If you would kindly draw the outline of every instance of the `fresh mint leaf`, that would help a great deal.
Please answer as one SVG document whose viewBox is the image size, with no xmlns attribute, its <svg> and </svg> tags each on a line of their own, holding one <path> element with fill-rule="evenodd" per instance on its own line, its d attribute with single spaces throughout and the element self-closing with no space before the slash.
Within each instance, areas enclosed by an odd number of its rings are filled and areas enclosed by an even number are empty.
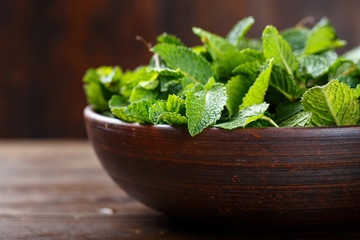
<svg viewBox="0 0 360 240">
<path fill-rule="evenodd" d="M 187 117 L 177 113 L 164 113 L 159 116 L 158 121 L 162 121 L 174 126 L 181 125 L 187 125 L 188 121 Z"/>
<path fill-rule="evenodd" d="M 154 81 L 156 82 L 157 76 L 158 78 L 158 73 L 153 70 L 152 68 L 148 67 L 141 67 L 139 68 L 133 72 L 132 71 L 128 71 L 123 75 L 121 83 L 120 91 L 121 95 L 125 97 L 126 98 L 132 98 L 131 101 L 132 103 L 141 99 L 141 96 L 146 95 L 146 89 L 139 86 L 139 83 L 142 82 L 148 83 Z M 136 89 L 134 88 L 139 87 Z M 137 94 L 140 93 L 142 94 Z"/>
<path fill-rule="evenodd" d="M 226 90 L 228 97 L 227 101 L 226 102 L 226 106 L 229 111 L 229 115 L 232 116 L 238 112 L 239 108 L 242 103 L 243 99 L 249 90 L 249 89 L 253 84 L 255 82 L 256 76 L 252 78 L 243 74 L 240 74 L 236 76 L 231 78 L 226 84 Z"/>
<path fill-rule="evenodd" d="M 181 40 L 174 35 L 166 33 L 165 31 L 164 33 L 163 33 L 159 36 L 157 38 L 157 42 L 160 43 L 164 43 L 171 44 L 175 45 L 182 46 L 184 45 Z"/>
<path fill-rule="evenodd" d="M 328 63 L 329 66 L 331 66 L 336 62 L 338 58 L 338 54 L 333 50 L 328 50 L 317 54 L 317 56 L 319 56 L 325 58 Z"/>
<path fill-rule="evenodd" d="M 107 67 L 103 66 L 96 69 L 92 68 L 87 71 L 83 78 L 84 85 L 84 89 L 87 99 L 88 103 L 92 106 L 94 110 L 102 112 L 109 111 L 108 102 L 114 92 L 116 95 L 119 91 L 119 85 L 122 77 L 122 73 L 121 68 L 117 67 Z"/>
<path fill-rule="evenodd" d="M 307 39 L 310 32 L 310 30 L 306 28 L 302 27 L 294 27 L 296 28 L 291 28 L 281 32 L 281 36 L 288 42 L 291 47 L 292 50 L 296 56 L 300 55 L 304 52 Z"/>
<path fill-rule="evenodd" d="M 275 120 L 276 122 L 280 122 L 291 117 L 292 116 L 302 111 L 303 107 L 300 101 L 297 101 L 292 103 L 286 104 L 283 103 L 278 105 L 275 110 Z"/>
<path fill-rule="evenodd" d="M 308 126 L 312 116 L 312 113 L 310 112 L 305 111 L 301 111 L 297 113 L 288 118 L 283 120 L 284 121 L 279 122 L 279 126 L 282 127 L 304 127 Z"/>
<path fill-rule="evenodd" d="M 248 38 L 244 37 L 239 41 L 237 45 L 237 49 L 241 50 L 244 49 L 251 48 L 249 49 L 254 49 L 254 50 L 262 52 L 263 50 L 263 44 L 261 40 L 260 39 L 256 39 Z"/>
<path fill-rule="evenodd" d="M 295 78 L 291 75 L 282 67 L 277 66 L 273 66 L 272 72 L 271 73 L 270 86 L 275 89 L 284 96 L 291 102 L 297 99 L 302 96 L 302 95 L 305 91 L 305 89 L 300 87 Z"/>
<path fill-rule="evenodd" d="M 294 54 L 293 53 L 289 44 L 286 40 L 284 40 L 282 36 L 278 34 L 278 32 L 276 28 L 272 26 L 267 26 L 263 32 L 262 39 L 263 40 L 264 54 L 267 60 L 273 58 L 274 58 L 274 65 L 280 66 L 285 68 L 289 75 L 294 76 L 294 72 L 298 67 L 298 63 Z"/>
<path fill-rule="evenodd" d="M 260 73 L 258 77 L 254 83 L 250 88 L 248 92 L 242 100 L 242 104 L 239 109 L 245 109 L 243 108 L 249 107 L 255 104 L 259 104 L 263 102 L 265 97 L 266 92 L 268 88 L 270 81 L 270 77 L 272 69 L 273 63 L 273 59 L 269 60 L 264 66 L 264 70 Z"/>
<path fill-rule="evenodd" d="M 138 102 L 132 103 L 123 109 L 123 111 L 127 116 L 128 118 L 132 119 L 136 119 L 136 122 L 143 123 L 152 123 L 152 121 L 149 116 L 149 110 L 153 104 L 160 100 L 144 100 Z M 113 114 L 117 116 L 117 112 L 112 110 Z M 124 121 L 126 121 L 125 118 Z"/>
<path fill-rule="evenodd" d="M 206 128 L 216 123 L 217 120 L 221 117 L 221 113 L 226 103 L 227 97 L 226 93 L 226 89 L 224 85 L 220 83 L 216 83 L 207 91 L 202 85 L 198 84 L 189 90 L 186 94 L 186 115 L 188 119 L 188 126 L 189 132 L 191 136 L 195 136 L 201 132 Z"/>
<path fill-rule="evenodd" d="M 178 46 L 170 44 L 159 44 L 155 46 L 152 50 L 164 59 L 168 66 L 174 69 L 179 69 L 188 76 L 189 79 L 196 83 L 206 84 L 209 78 L 214 76 L 214 73 L 209 62 L 206 61 L 205 58 L 193 52 L 192 50 L 182 46 Z"/>
<path fill-rule="evenodd" d="M 348 60 L 355 62 L 359 62 L 360 60 L 360 46 L 357 47 L 352 49 L 343 54 L 343 57 Z"/>
<path fill-rule="evenodd" d="M 154 124 L 163 123 L 167 123 L 171 125 L 182 125 L 187 124 L 187 119 L 185 115 L 185 100 L 183 100 L 179 98 L 175 95 L 169 95 L 168 100 L 166 101 L 158 101 L 151 106 L 149 110 L 149 117 Z"/>
<path fill-rule="evenodd" d="M 193 33 L 200 37 L 202 42 L 204 43 L 206 48 L 210 53 L 213 58 L 214 59 L 221 58 L 221 55 L 225 54 L 227 52 L 231 51 L 235 51 L 236 49 L 230 42 L 223 38 L 215 34 L 206 31 L 200 28 L 194 27 L 193 28 Z"/>
<path fill-rule="evenodd" d="M 222 123 L 214 125 L 216 127 L 225 129 L 230 130 L 238 128 L 245 128 L 248 124 L 257 120 L 265 118 L 264 117 L 264 115 L 267 110 L 269 106 L 270 105 L 266 103 L 262 103 L 260 104 L 254 104 L 253 106 L 247 107 L 238 112 L 238 113 L 227 122 Z"/>
<path fill-rule="evenodd" d="M 132 103 L 144 100 L 149 100 L 156 99 L 159 93 L 159 91 L 155 90 L 149 90 L 139 85 L 138 87 L 133 88 L 131 95 L 129 99 L 131 103 Z"/>
<path fill-rule="evenodd" d="M 330 24 L 327 18 L 322 18 L 314 27 L 309 34 L 306 44 L 305 50 L 305 54 L 310 55 L 308 54 L 313 54 L 327 50 L 342 47 L 346 45 L 346 42 L 338 39 L 336 33 L 334 29 Z"/>
<path fill-rule="evenodd" d="M 108 101 L 111 95 L 111 93 L 106 90 L 99 82 L 90 82 L 84 85 L 84 89 L 87 99 L 87 101 L 92 107 L 95 111 L 106 111 L 109 109 L 108 105 Z"/>
<path fill-rule="evenodd" d="M 262 67 L 264 63 L 264 62 L 257 61 L 253 61 L 251 62 L 247 62 L 239 65 L 232 71 L 234 75 L 235 74 L 244 74 L 249 76 L 250 77 L 257 76 Z"/>
<path fill-rule="evenodd" d="M 324 86 L 313 87 L 305 93 L 301 101 L 305 111 L 312 112 L 312 115 L 310 125 L 315 126 L 330 126 L 353 125 L 357 124 L 360 118 L 360 106 L 358 98 L 354 90 L 345 84 L 341 83 L 337 80 L 333 80 Z"/>
<path fill-rule="evenodd" d="M 250 16 L 239 21 L 232 29 L 229 33 L 226 38 L 229 42 L 235 46 L 237 46 L 241 40 L 246 34 L 254 23 L 255 22 L 254 18 Z"/>
<path fill-rule="evenodd" d="M 329 69 L 330 66 L 327 60 L 327 59 L 317 55 L 306 55 L 308 56 L 301 57 L 299 61 L 300 63 L 300 73 L 305 76 L 309 76 L 311 78 L 317 78 L 327 73 Z"/>
<path fill-rule="evenodd" d="M 259 52 L 252 49 L 243 49 L 245 50 L 238 51 L 234 51 L 228 52 L 223 55 L 213 63 L 213 68 L 216 74 L 220 80 L 227 81 L 233 76 L 235 75 L 234 70 L 240 65 L 248 63 L 257 61 L 261 65 L 265 62 L 265 58 L 262 52 Z"/>
<path fill-rule="evenodd" d="M 121 81 L 122 71 L 120 67 L 116 66 L 116 67 L 103 66 L 96 69 L 96 73 L 97 73 L 100 79 L 100 82 L 110 90 L 114 87 Z M 115 91 L 117 90 L 116 88 Z"/>
<path fill-rule="evenodd" d="M 122 97 L 118 95 L 113 95 L 109 101 L 109 106 L 112 113 L 113 114 L 118 118 L 124 121 L 129 122 L 134 122 L 141 121 L 141 119 L 140 118 L 132 117 L 125 113 L 126 105 L 128 104 L 126 100 Z"/>
<path fill-rule="evenodd" d="M 345 83 L 346 84 L 350 87 L 352 88 L 356 88 L 359 83 L 360 85 L 360 76 L 356 76 L 346 75 L 345 76 L 341 76 L 338 78 L 339 82 Z"/>
<path fill-rule="evenodd" d="M 352 61 L 344 59 L 345 58 L 339 58 L 330 68 L 329 72 L 328 77 L 329 80 L 336 79 L 346 84 L 352 88 L 355 88 L 360 82 L 360 71 L 359 66 L 352 62 Z"/>
</svg>

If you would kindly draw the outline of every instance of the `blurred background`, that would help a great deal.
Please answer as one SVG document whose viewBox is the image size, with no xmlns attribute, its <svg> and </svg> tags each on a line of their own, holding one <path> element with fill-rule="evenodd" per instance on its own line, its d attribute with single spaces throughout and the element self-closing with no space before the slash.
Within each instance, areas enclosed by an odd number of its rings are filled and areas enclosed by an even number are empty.
<svg viewBox="0 0 360 240">
<path fill-rule="evenodd" d="M 154 43 L 157 36 L 165 31 L 177 35 L 189 46 L 200 44 L 199 39 L 192 34 L 191 27 L 196 26 L 224 36 L 239 19 L 252 15 L 256 22 L 247 36 L 260 37 L 265 25 L 273 24 L 280 30 L 293 26 L 306 16 L 314 16 L 316 21 L 326 15 L 337 31 L 340 38 L 347 40 L 348 44 L 342 51 L 347 50 L 360 44 L 360 0 L 354 0 L 172 0 L 0 0 L 0 138 L 85 138 L 85 133 L 82 112 L 86 104 L 82 88 L 82 77 L 88 68 L 104 65 L 118 65 L 125 69 L 132 69 L 141 64 L 147 64 L 151 55 L 143 44 L 135 40 L 135 35 L 140 35 L 148 41 Z"/>
</svg>

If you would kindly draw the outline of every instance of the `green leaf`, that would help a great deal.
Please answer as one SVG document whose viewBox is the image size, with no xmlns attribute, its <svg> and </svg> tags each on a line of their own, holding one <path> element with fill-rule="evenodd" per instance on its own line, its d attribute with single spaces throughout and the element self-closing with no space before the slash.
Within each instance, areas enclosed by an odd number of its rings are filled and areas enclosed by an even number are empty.
<svg viewBox="0 0 360 240">
<path fill-rule="evenodd" d="M 329 69 L 330 65 L 326 59 L 320 56 L 316 55 L 308 55 L 301 58 L 300 57 L 299 63 L 300 61 L 300 67 L 299 67 L 301 75 L 309 76 L 312 78 L 317 78 L 327 73 Z"/>
<path fill-rule="evenodd" d="M 350 86 L 350 87 L 355 88 L 358 83 L 359 85 L 360 81 L 360 71 L 358 65 L 354 64 L 352 61 L 344 59 L 345 58 L 340 58 L 330 67 L 328 77 L 329 80 L 337 79 L 341 82 L 343 82 Z"/>
<path fill-rule="evenodd" d="M 235 75 L 234 73 L 234 69 L 239 66 L 239 65 L 257 61 L 258 62 L 262 65 L 265 61 L 265 58 L 262 52 L 259 52 L 252 49 L 243 49 L 245 50 L 238 51 L 234 51 L 228 52 L 223 55 L 213 63 L 213 68 L 215 72 L 218 77 L 218 79 L 226 81 L 230 79 L 231 77 Z"/>
<path fill-rule="evenodd" d="M 343 54 L 343 57 L 348 60 L 350 60 L 354 62 L 359 62 L 360 60 L 360 46 L 357 47 L 352 49 Z"/>
<path fill-rule="evenodd" d="M 305 49 L 306 42 L 310 31 L 309 30 L 309 29 L 302 27 L 298 27 L 294 28 L 291 28 L 281 32 L 282 37 L 288 42 L 291 47 L 291 48 L 295 55 L 299 55 L 303 53 Z"/>
<path fill-rule="evenodd" d="M 345 46 L 346 42 L 338 39 L 336 33 L 334 29 L 330 24 L 327 18 L 322 18 L 314 27 L 311 31 L 308 37 L 306 44 L 305 50 L 305 54 L 312 54 L 324 51 L 325 50 L 332 49 Z"/>
<path fill-rule="evenodd" d="M 276 122 L 280 122 L 296 114 L 301 111 L 302 111 L 303 107 L 300 101 L 297 101 L 292 103 L 286 104 L 282 103 L 277 106 L 275 112 L 275 120 Z"/>
<path fill-rule="evenodd" d="M 254 76 L 256 77 L 261 69 L 264 63 L 264 62 L 257 61 L 253 61 L 251 62 L 247 62 L 239 65 L 232 71 L 234 75 L 235 74 L 245 74 L 252 77 Z"/>
<path fill-rule="evenodd" d="M 276 28 L 272 26 L 267 26 L 264 31 L 262 37 L 264 50 L 264 54 L 267 60 L 273 58 L 274 58 L 274 65 L 280 66 L 285 68 L 289 74 L 289 75 L 294 76 L 293 72 L 298 68 L 298 63 L 295 56 L 292 51 L 290 46 L 286 40 L 284 40 L 282 36 L 278 34 L 278 32 Z"/>
<path fill-rule="evenodd" d="M 210 90 L 206 90 L 202 85 L 198 84 L 188 91 L 186 95 L 186 115 L 188 119 L 188 127 L 190 135 L 193 136 L 198 134 L 208 127 L 216 123 L 217 120 L 221 117 L 221 113 L 226 103 L 227 97 L 226 93 L 226 89 L 224 85 L 219 83 L 217 83 L 212 86 Z"/>
<path fill-rule="evenodd" d="M 172 70 L 174 69 L 164 68 L 155 68 L 154 70 L 158 75 L 158 77 L 164 77 L 172 79 L 172 80 L 181 78 L 186 76 L 182 71 L 181 73 L 180 69 Z"/>
<path fill-rule="evenodd" d="M 331 66 L 335 63 L 338 58 L 338 54 L 333 50 L 329 50 L 322 52 L 317 54 L 317 55 L 326 59 L 328 63 L 329 66 Z"/>
<path fill-rule="evenodd" d="M 122 107 L 126 107 L 124 106 L 128 105 L 128 101 L 122 96 L 118 95 L 113 95 L 109 101 L 109 103 L 108 104 L 110 109 L 117 107 L 117 108 Z"/>
<path fill-rule="evenodd" d="M 220 57 L 225 53 L 231 51 L 235 51 L 236 49 L 230 42 L 223 38 L 215 34 L 213 34 L 202 29 L 201 28 L 193 27 L 193 33 L 200 37 L 205 46 L 210 53 L 214 60 Z"/>
<path fill-rule="evenodd" d="M 284 96 L 290 101 L 293 101 L 299 98 L 304 93 L 305 89 L 301 88 L 293 76 L 288 74 L 288 73 L 284 68 L 277 66 L 273 66 L 271 74 L 270 85 L 274 88 Z"/>
<path fill-rule="evenodd" d="M 169 124 L 174 126 L 181 125 L 187 125 L 188 121 L 187 117 L 177 113 L 164 113 L 159 116 L 158 121 L 163 121 Z"/>
<path fill-rule="evenodd" d="M 127 71 L 123 76 L 121 84 L 120 93 L 126 98 L 132 97 L 132 102 L 137 101 L 141 99 L 140 95 L 146 95 L 146 89 L 145 89 L 140 86 L 138 86 L 140 82 L 151 82 L 156 80 L 158 76 L 158 73 L 153 70 L 152 68 L 146 67 L 141 67 L 136 70 L 137 71 L 131 72 L 133 71 Z M 141 92 L 138 97 L 138 91 Z M 137 87 L 139 88 L 135 90 L 136 86 Z"/>
<path fill-rule="evenodd" d="M 210 77 L 214 76 L 214 73 L 209 62 L 206 61 L 205 58 L 193 52 L 192 50 L 182 46 L 178 46 L 169 44 L 157 44 L 152 50 L 164 59 L 169 66 L 174 69 L 180 69 L 184 73 L 194 82 L 198 82 L 205 85 Z"/>
<path fill-rule="evenodd" d="M 226 102 L 226 106 L 229 111 L 230 116 L 232 116 L 238 112 L 239 108 L 242 103 L 243 99 L 251 86 L 252 86 L 255 81 L 256 75 L 254 78 L 241 74 L 238 75 L 234 77 L 233 77 L 227 82 L 226 86 L 226 90 L 228 97 L 227 101 Z"/>
<path fill-rule="evenodd" d="M 87 99 L 87 101 L 92 107 L 95 111 L 106 111 L 109 109 L 108 105 L 108 101 L 111 95 L 99 82 L 88 82 L 90 83 L 84 85 L 84 89 Z"/>
<path fill-rule="evenodd" d="M 128 119 L 136 119 L 136 122 L 143 123 L 152 123 L 152 122 L 149 116 L 149 110 L 153 104 L 154 104 L 158 101 L 154 100 L 145 100 L 137 102 L 136 102 L 129 105 L 128 106 L 121 109 Z M 118 116 L 117 113 L 119 113 L 114 110 L 116 109 L 112 110 L 113 114 L 121 119 L 120 117 L 124 117 L 121 115 Z M 127 121 L 126 119 L 127 118 L 121 120 Z"/>
<path fill-rule="evenodd" d="M 310 124 L 314 126 L 332 126 L 353 125 L 357 124 L 360 119 L 360 106 L 358 98 L 354 91 L 350 87 L 343 83 L 341 83 L 337 80 L 333 80 L 326 85 L 321 87 L 317 86 L 312 88 L 305 93 L 301 101 L 305 111 L 311 111 L 312 113 Z"/>
<path fill-rule="evenodd" d="M 182 46 L 184 45 L 181 40 L 174 35 L 166 33 L 165 31 L 164 33 L 163 33 L 157 37 L 157 42 L 160 43 L 164 43 L 171 44 L 175 45 Z"/>
<path fill-rule="evenodd" d="M 237 49 L 241 50 L 242 49 L 248 49 L 246 48 L 254 49 L 254 50 L 262 52 L 263 50 L 263 44 L 261 40 L 259 39 L 253 39 L 244 37 L 244 38 L 239 41 L 237 47 Z"/>
<path fill-rule="evenodd" d="M 216 127 L 225 129 L 230 130 L 238 128 L 243 128 L 250 123 L 263 118 L 265 113 L 269 106 L 270 105 L 266 103 L 262 103 L 260 104 L 256 104 L 252 106 L 244 108 L 244 109 L 239 112 L 227 122 L 222 123 L 214 125 Z"/>
<path fill-rule="evenodd" d="M 273 63 L 273 59 L 267 61 L 264 67 L 264 70 L 260 73 L 258 77 L 254 83 L 250 88 L 248 92 L 242 100 L 242 104 L 240 108 L 241 109 L 245 109 L 243 108 L 249 107 L 255 104 L 259 104 L 263 102 L 265 97 L 265 95 L 269 85 L 271 72 L 272 70 Z"/>
<path fill-rule="evenodd" d="M 136 122 L 142 120 L 134 117 L 132 117 L 125 113 L 126 104 L 127 104 L 125 99 L 122 97 L 118 95 L 113 95 L 109 101 L 109 106 L 112 113 L 113 114 L 118 118 L 124 121 L 129 122 Z"/>
<path fill-rule="evenodd" d="M 288 118 L 283 120 L 284 121 L 279 122 L 279 126 L 282 127 L 304 127 L 308 126 L 309 123 L 313 113 L 305 111 L 301 111 L 296 114 Z"/>
<path fill-rule="evenodd" d="M 121 68 L 117 67 L 107 67 L 103 66 L 96 69 L 92 68 L 87 71 L 83 78 L 84 85 L 84 89 L 87 99 L 88 103 L 92 106 L 95 111 L 104 112 L 109 110 L 108 102 L 114 92 L 116 95 L 119 91 L 119 85 L 122 77 L 122 73 Z"/>
<path fill-rule="evenodd" d="M 151 106 L 149 110 L 149 117 L 151 121 L 155 124 L 163 123 L 167 123 L 171 125 L 183 125 L 187 124 L 187 118 L 183 115 L 185 115 L 185 100 L 179 98 L 175 95 L 169 95 L 168 100 L 166 101 L 158 101 Z"/>
<path fill-rule="evenodd" d="M 141 86 L 141 84 L 138 84 L 140 85 L 134 88 L 133 89 L 131 95 L 129 99 L 131 103 L 132 103 L 144 100 L 149 100 L 156 99 L 157 95 L 158 97 L 159 91 L 157 90 L 149 90 Z"/>
<path fill-rule="evenodd" d="M 360 85 L 360 76 L 356 76 L 346 75 L 345 76 L 341 76 L 338 78 L 339 82 L 345 83 L 346 84 L 350 87 L 352 88 L 356 88 L 359 83 Z"/>
<path fill-rule="evenodd" d="M 246 34 L 254 23 L 255 22 L 254 18 L 250 16 L 239 21 L 232 29 L 229 33 L 226 38 L 229 42 L 235 46 L 237 46 L 240 41 Z"/>
<path fill-rule="evenodd" d="M 116 84 L 120 82 L 122 74 L 122 71 L 120 67 L 116 66 L 116 67 L 103 66 L 96 69 L 96 72 L 100 78 L 100 82 L 105 86 L 111 89 L 111 87 L 116 85 Z M 117 90 L 116 88 L 115 92 Z"/>
</svg>

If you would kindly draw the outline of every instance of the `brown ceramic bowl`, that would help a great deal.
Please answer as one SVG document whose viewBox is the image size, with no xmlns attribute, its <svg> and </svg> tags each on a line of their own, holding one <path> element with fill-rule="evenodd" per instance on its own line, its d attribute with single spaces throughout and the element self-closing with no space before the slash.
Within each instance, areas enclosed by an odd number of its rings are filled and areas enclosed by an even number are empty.
<svg viewBox="0 0 360 240">
<path fill-rule="evenodd" d="M 338 127 L 291 128 L 263 128 L 243 129 L 228 131 L 210 127 L 195 137 L 190 136 L 186 128 L 163 125 L 154 126 L 135 123 L 127 123 L 97 114 L 87 107 L 84 112 L 88 135 L 103 166 L 116 183 L 131 196 L 149 206 L 171 216 L 194 219 L 202 221 L 219 221 L 250 224 L 313 225 L 355 222 L 360 220 L 360 126 Z"/>
</svg>

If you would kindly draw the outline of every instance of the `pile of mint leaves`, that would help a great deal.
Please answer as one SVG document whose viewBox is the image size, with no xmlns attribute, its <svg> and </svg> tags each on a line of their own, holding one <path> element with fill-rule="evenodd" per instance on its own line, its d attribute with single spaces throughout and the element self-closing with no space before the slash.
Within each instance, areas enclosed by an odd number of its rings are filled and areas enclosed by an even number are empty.
<svg viewBox="0 0 360 240">
<path fill-rule="evenodd" d="M 84 88 L 88 102 L 96 112 L 128 122 L 155 124 L 186 125 L 191 136 L 197 135 L 210 126 L 229 130 L 248 127 L 295 127 L 360 125 L 360 46 L 340 56 L 334 49 L 345 46 L 346 42 L 338 38 L 336 33 L 326 17 L 310 28 L 300 25 L 280 32 L 273 26 L 269 25 L 264 29 L 261 39 L 253 39 L 245 36 L 254 22 L 253 17 L 247 17 L 236 24 L 225 38 L 196 27 L 191 30 L 198 36 L 203 44 L 195 47 L 187 47 L 176 36 L 164 33 L 157 38 L 157 44 L 151 48 L 153 55 L 149 65 L 139 67 L 133 71 L 123 72 L 119 66 L 111 67 L 105 66 L 88 70 L 83 78 Z"/>
</svg>

